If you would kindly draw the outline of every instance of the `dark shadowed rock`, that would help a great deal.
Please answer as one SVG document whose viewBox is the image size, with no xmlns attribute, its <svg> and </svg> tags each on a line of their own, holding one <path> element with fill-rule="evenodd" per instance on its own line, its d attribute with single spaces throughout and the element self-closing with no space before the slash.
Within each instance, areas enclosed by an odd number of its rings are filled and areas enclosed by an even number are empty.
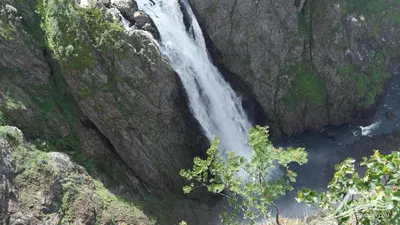
<svg viewBox="0 0 400 225">
<path fill-rule="evenodd" d="M 134 14 L 138 9 L 138 7 L 135 1 L 133 0 L 111 0 L 110 2 L 112 7 L 116 7 L 121 13 L 128 21 L 134 21 Z"/>
<path fill-rule="evenodd" d="M 396 118 L 396 116 L 394 112 L 392 111 L 386 111 L 385 114 L 386 118 L 391 121 L 395 120 Z"/>
<path fill-rule="evenodd" d="M 134 14 L 134 19 L 136 28 L 148 31 L 149 32 L 155 37 L 153 38 L 159 39 L 160 37 L 159 31 L 152 20 L 149 15 L 148 15 L 143 11 L 139 10 L 141 11 L 136 11 Z"/>
</svg>

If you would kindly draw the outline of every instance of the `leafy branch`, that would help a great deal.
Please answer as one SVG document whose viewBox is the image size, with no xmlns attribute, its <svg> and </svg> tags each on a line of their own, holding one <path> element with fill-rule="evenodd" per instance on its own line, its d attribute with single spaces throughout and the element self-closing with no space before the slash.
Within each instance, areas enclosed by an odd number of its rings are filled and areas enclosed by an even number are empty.
<svg viewBox="0 0 400 225">
<path fill-rule="evenodd" d="M 375 154 L 369 158 L 364 157 L 363 161 L 360 165 L 365 167 L 366 171 L 364 177 L 360 177 L 355 168 L 355 160 L 350 158 L 335 167 L 336 171 L 334 177 L 328 186 L 328 191 L 318 196 L 316 191 L 304 188 L 299 191 L 297 201 L 304 202 L 309 205 L 313 205 L 323 209 L 326 213 L 325 219 L 335 221 L 340 224 L 400 224 L 400 152 L 395 152 L 386 156 L 380 154 L 377 150 Z"/>
<path fill-rule="evenodd" d="M 238 216 L 243 215 L 243 220 L 248 220 L 250 224 L 255 224 L 258 219 L 265 219 L 270 218 L 269 206 L 275 207 L 276 211 L 276 221 L 279 225 L 279 210 L 273 201 L 287 192 L 293 189 L 290 184 L 295 181 L 297 174 L 289 169 L 289 164 L 295 162 L 301 165 L 307 162 L 307 155 L 303 148 L 291 148 L 285 149 L 279 148 L 275 148 L 270 141 L 268 131 L 266 127 L 257 126 L 250 131 L 249 136 L 249 144 L 251 148 L 252 154 L 250 159 L 238 155 L 232 151 L 228 151 L 225 158 L 220 155 L 219 142 L 217 136 L 213 141 L 211 146 L 208 150 L 206 159 L 195 158 L 193 168 L 189 170 L 181 170 L 180 174 L 191 183 L 183 188 L 185 193 L 189 193 L 195 189 L 201 187 L 206 187 L 208 191 L 223 196 L 227 199 L 232 211 L 221 213 L 221 220 L 223 224 L 239 224 L 242 219 Z M 270 172 L 283 168 L 287 172 L 282 177 L 273 179 Z"/>
</svg>

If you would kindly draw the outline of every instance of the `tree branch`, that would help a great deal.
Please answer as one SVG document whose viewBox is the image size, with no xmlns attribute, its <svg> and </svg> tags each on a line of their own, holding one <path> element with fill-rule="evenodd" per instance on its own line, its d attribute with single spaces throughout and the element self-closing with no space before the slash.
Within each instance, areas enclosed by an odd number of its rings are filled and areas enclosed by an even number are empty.
<svg viewBox="0 0 400 225">
<path fill-rule="evenodd" d="M 281 225 L 279 221 L 279 210 L 278 206 L 274 203 L 271 204 L 275 207 L 276 211 L 276 219 L 275 217 L 277 225 Z"/>
</svg>

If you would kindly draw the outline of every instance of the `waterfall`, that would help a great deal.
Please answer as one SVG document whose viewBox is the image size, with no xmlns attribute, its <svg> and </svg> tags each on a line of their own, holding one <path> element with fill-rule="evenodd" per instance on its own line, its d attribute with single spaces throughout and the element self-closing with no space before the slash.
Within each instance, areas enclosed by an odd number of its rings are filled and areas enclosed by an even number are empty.
<svg viewBox="0 0 400 225">
<path fill-rule="evenodd" d="M 220 138 L 220 150 L 235 151 L 239 155 L 249 158 L 251 153 L 248 143 L 248 133 L 251 125 L 243 108 L 240 99 L 224 79 L 219 71 L 213 64 L 209 56 L 201 29 L 195 17 L 189 4 L 184 0 L 136 0 L 140 9 L 144 11 L 152 18 L 160 33 L 161 39 L 158 47 L 164 56 L 168 59 L 174 70 L 178 73 L 189 98 L 190 108 L 195 118 L 199 121 L 206 136 L 211 141 L 216 134 Z"/>
</svg>

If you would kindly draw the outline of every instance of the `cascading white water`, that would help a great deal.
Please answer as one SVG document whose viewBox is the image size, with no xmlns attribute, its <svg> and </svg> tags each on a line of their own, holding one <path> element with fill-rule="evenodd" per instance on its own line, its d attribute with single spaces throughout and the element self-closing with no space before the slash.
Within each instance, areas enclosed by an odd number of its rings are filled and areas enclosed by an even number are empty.
<svg viewBox="0 0 400 225">
<path fill-rule="evenodd" d="M 251 153 L 250 149 L 247 143 L 247 136 L 251 125 L 238 97 L 227 82 L 223 78 L 221 74 L 211 61 L 208 54 L 202 31 L 188 3 L 184 0 L 153 0 L 136 0 L 140 9 L 146 12 L 153 20 L 159 31 L 161 38 L 161 43 L 159 43 L 159 47 L 162 53 L 169 61 L 173 68 L 179 75 L 189 98 L 191 111 L 202 127 L 210 142 L 214 136 L 218 135 L 222 149 L 235 151 L 240 155 L 249 158 Z M 182 11 L 182 6 L 190 18 L 185 18 L 191 20 L 190 28 L 185 27 L 184 14 Z"/>
</svg>

